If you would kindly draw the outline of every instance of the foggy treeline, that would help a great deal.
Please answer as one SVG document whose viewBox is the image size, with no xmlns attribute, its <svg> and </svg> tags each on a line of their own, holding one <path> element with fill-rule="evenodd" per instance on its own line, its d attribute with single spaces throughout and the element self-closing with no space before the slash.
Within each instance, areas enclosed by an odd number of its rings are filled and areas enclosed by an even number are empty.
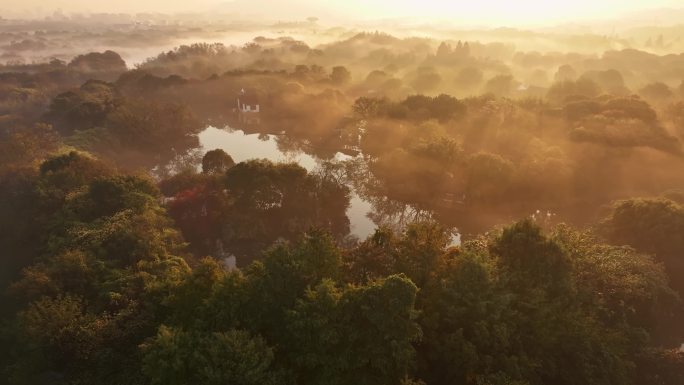
<svg viewBox="0 0 684 385">
<path fill-rule="evenodd" d="M 682 27 L 634 27 L 621 34 L 583 34 L 515 29 L 446 30 L 435 27 L 413 35 L 408 27 L 383 32 L 324 26 L 315 18 L 271 25 L 185 19 L 171 24 L 114 14 L 75 18 L 56 15 L 41 21 L 0 20 L 0 307 L 0 384 L 404 384 L 551 385 L 596 384 L 675 385 L 684 383 L 683 327 L 684 303 L 684 65 Z M 238 162 L 225 150 L 200 147 L 200 134 L 208 127 L 274 138 L 282 152 L 305 153 L 317 161 L 315 169 L 256 158 Z M 351 235 L 350 202 L 357 197 L 371 206 L 368 217 L 378 228 L 366 238 Z M 248 116 L 236 106 L 248 95 L 260 112 Z M 231 34 L 248 37 L 241 42 L 216 42 Z"/>
</svg>

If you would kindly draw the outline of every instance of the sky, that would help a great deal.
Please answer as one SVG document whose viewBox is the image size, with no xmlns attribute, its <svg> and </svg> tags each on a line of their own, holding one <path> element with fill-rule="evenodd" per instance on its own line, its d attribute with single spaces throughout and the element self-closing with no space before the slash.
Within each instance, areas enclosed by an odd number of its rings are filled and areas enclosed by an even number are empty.
<svg viewBox="0 0 684 385">
<path fill-rule="evenodd" d="M 424 20 L 450 20 L 481 25 L 509 25 L 514 26 L 546 24 L 611 18 L 648 9 L 672 7 L 684 8 L 684 0 L 451 0 L 245 0 L 222 1 L 218 0 L 124 0 L 110 1 L 76 0 L 0 0 L 3 4 L 0 15 L 43 16 L 59 9 L 66 13 L 103 12 L 155 12 L 166 13 L 208 11 L 222 10 L 228 12 L 274 19 L 278 18 L 289 19 L 308 16 L 347 18 L 351 20 L 361 20 L 411 17 Z"/>
</svg>

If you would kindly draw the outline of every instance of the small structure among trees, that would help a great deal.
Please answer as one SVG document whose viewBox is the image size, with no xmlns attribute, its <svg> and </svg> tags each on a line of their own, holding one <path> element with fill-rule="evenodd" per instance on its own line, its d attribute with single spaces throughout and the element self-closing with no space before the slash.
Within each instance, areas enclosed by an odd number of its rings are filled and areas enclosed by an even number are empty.
<svg viewBox="0 0 684 385">
<path fill-rule="evenodd" d="M 261 109 L 258 97 L 253 93 L 248 92 L 242 89 L 238 95 L 237 99 L 237 110 L 239 117 L 241 123 L 250 124 L 260 124 L 260 119 L 259 114 Z"/>
</svg>

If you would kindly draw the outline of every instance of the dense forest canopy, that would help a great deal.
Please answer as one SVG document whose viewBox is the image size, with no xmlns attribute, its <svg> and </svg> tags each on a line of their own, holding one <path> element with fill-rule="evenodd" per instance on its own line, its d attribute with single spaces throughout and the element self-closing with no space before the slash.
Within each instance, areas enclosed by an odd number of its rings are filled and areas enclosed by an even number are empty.
<svg viewBox="0 0 684 385">
<path fill-rule="evenodd" d="M 245 44 L 189 43 L 165 48 L 164 31 L 173 36 L 193 33 L 208 42 L 216 31 L 192 29 L 192 23 L 103 30 L 82 20 L 0 23 L 0 212 L 0 384 L 175 384 L 564 385 L 587 384 L 680 385 L 684 379 L 684 176 L 684 62 L 681 27 L 636 29 L 624 37 L 506 29 L 451 31 L 440 36 L 323 27 L 313 18 L 276 27 L 297 37 L 269 34 L 250 36 Z M 250 157 L 243 159 L 199 139 L 208 128 L 254 135 L 261 141 L 273 141 L 283 153 L 307 154 L 315 166 Z M 106 48 L 105 39 L 130 46 L 138 35 L 141 46 L 160 47 L 159 52 L 133 64 L 125 55 L 108 49 L 50 55 L 68 40 Z M 353 233 L 352 205 L 359 201 L 367 204 L 374 231 L 364 237 Z"/>
</svg>

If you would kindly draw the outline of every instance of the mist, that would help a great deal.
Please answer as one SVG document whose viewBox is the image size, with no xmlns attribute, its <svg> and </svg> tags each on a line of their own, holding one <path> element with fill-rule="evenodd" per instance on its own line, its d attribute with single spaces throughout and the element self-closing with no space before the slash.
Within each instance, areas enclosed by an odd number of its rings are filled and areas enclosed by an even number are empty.
<svg viewBox="0 0 684 385">
<path fill-rule="evenodd" d="M 644 11 L 675 8 L 680 4 L 675 0 L 657 0 L 646 3 L 638 0 L 593 2 L 585 0 L 548 2 L 537 0 L 525 0 L 512 3 L 495 0 L 486 0 L 474 3 L 463 1 L 389 1 L 385 0 L 363 1 L 358 0 L 321 2 L 309 0 L 283 1 L 251 1 L 235 0 L 231 1 L 199 0 L 191 4 L 179 1 L 151 1 L 140 2 L 125 0 L 112 4 L 73 0 L 30 0 L 7 4 L 5 11 L 9 17 L 43 17 L 58 14 L 126 13 L 133 14 L 147 13 L 156 14 L 195 14 L 207 17 L 211 14 L 219 14 L 227 17 L 250 18 L 270 21 L 296 19 L 304 15 L 316 16 L 326 20 L 339 22 L 370 21 L 393 19 L 420 23 L 433 22 L 443 22 L 492 27 L 526 27 L 564 23 L 579 23 L 608 20 L 614 22 L 619 20 L 655 17 L 644 13 Z"/>
<path fill-rule="evenodd" d="M 684 9 L 678 1 L 403 1 L 141 1 L 102 2 L 29 0 L 6 5 L 0 23 L 0 346 L 0 384 L 165 384 L 574 385 L 578 384 L 677 385 L 684 383 L 684 74 Z"/>
</svg>

